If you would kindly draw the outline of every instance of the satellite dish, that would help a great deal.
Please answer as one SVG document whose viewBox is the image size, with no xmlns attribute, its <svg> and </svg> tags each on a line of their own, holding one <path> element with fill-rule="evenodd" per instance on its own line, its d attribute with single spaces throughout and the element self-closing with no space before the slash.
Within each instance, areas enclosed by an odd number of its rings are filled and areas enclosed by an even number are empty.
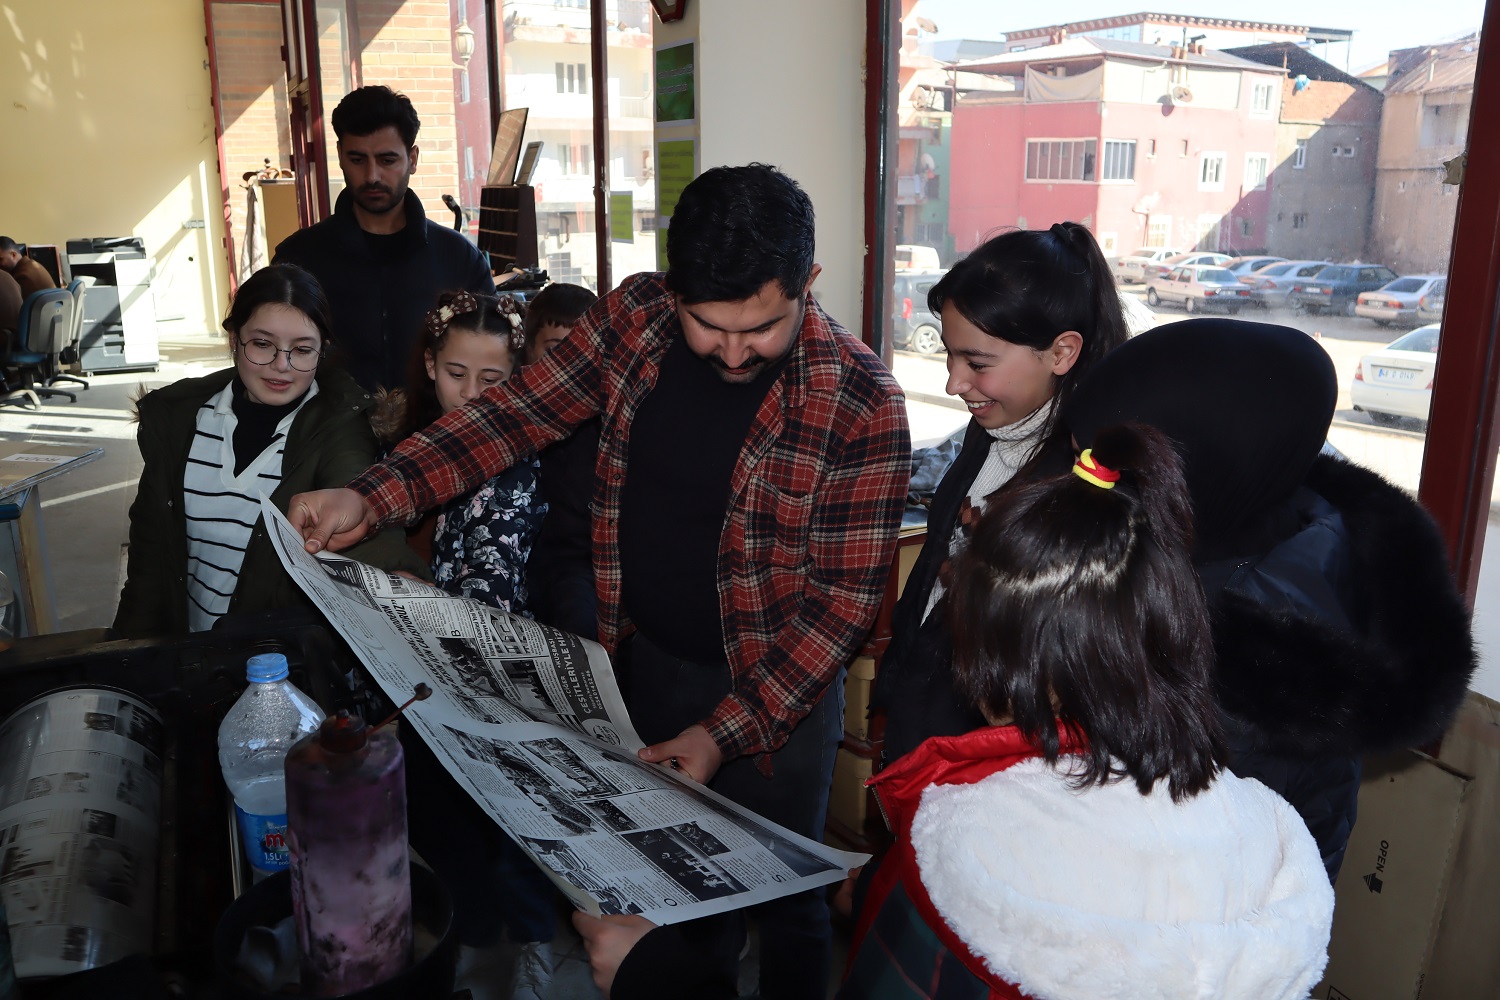
<svg viewBox="0 0 1500 1000">
<path fill-rule="evenodd" d="M 1171 102 L 1175 105 L 1180 105 L 1191 104 L 1193 101 L 1193 94 L 1190 88 L 1184 85 L 1176 85 L 1171 87 L 1170 94 Z"/>
</svg>

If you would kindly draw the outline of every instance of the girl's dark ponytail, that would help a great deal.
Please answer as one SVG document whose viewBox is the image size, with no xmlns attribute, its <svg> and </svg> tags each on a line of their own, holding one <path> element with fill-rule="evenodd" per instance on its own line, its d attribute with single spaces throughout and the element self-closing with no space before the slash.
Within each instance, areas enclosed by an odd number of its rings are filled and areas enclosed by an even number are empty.
<svg viewBox="0 0 1500 1000">
<path fill-rule="evenodd" d="M 1129 334 L 1112 271 L 1097 242 L 1086 227 L 1074 222 L 1062 222 L 1052 225 L 1050 234 L 1066 247 L 1085 267 L 1092 290 L 1096 326 L 1093 336 L 1086 339 L 1082 369 L 1086 370 L 1096 361 L 1109 351 L 1125 342 Z"/>
<path fill-rule="evenodd" d="M 1210 785 L 1224 753 L 1212 690 L 1213 650 L 1207 609 L 1191 560 L 1191 503 L 1173 444 L 1145 424 L 1102 430 L 1074 472 L 1031 481 L 1015 480 L 992 497 L 965 550 L 955 559 L 948 607 L 957 690 L 992 720 L 1007 719 L 1053 763 L 1060 753 L 1058 722 L 1083 736 L 1082 758 L 1070 771 L 1081 786 L 1128 776 L 1144 794 L 1163 781 L 1174 799 L 1187 798 Z"/>
</svg>

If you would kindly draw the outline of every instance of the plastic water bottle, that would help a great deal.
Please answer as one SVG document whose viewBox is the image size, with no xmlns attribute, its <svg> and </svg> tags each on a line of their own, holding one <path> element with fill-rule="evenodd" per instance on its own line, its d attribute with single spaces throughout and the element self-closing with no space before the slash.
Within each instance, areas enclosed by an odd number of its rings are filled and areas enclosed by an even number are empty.
<svg viewBox="0 0 1500 1000">
<path fill-rule="evenodd" d="M 218 735 L 219 758 L 224 778 L 234 798 L 241 845 L 256 881 L 288 867 L 289 851 L 286 836 L 286 790 L 284 761 L 291 746 L 308 734 L 317 730 L 325 714 L 312 700 L 287 680 L 289 673 L 286 657 L 278 652 L 253 656 L 247 662 L 247 678 L 251 683 L 221 723 Z"/>
</svg>

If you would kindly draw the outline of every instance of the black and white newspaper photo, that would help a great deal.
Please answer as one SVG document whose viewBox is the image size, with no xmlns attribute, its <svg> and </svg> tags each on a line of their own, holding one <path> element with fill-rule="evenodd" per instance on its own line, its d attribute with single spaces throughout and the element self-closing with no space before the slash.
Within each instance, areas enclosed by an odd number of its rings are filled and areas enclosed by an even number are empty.
<svg viewBox="0 0 1500 1000">
<path fill-rule="evenodd" d="M 640 761 L 635 752 L 643 746 L 628 717 L 608 656 L 601 645 L 336 555 L 309 555 L 295 530 L 269 502 L 262 505 L 273 542 L 289 573 L 311 597 L 391 699 L 402 703 L 418 682 L 432 686 L 434 695 L 407 708 L 401 724 L 413 726 L 463 788 L 516 841 L 580 909 L 596 914 L 640 914 L 657 923 L 671 923 L 727 911 L 839 881 L 869 857 L 832 849 L 765 820 L 669 768 Z"/>
<path fill-rule="evenodd" d="M 16 973 L 21 978 L 60 976 L 149 950 L 154 919 L 162 779 L 163 722 L 153 709 L 135 697 L 106 688 L 63 690 L 34 699 L 0 723 L 0 898 L 9 920 Z"/>
</svg>

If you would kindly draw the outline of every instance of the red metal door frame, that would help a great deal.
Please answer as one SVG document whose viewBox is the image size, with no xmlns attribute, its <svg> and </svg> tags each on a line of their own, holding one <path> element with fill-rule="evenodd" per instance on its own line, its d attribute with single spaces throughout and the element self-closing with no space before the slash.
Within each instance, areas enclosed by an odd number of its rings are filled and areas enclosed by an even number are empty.
<svg viewBox="0 0 1500 1000">
<path fill-rule="evenodd" d="M 1497 427 L 1497 398 L 1500 394 L 1500 294 L 1500 136 L 1490 125 L 1489 111 L 1500 112 L 1500 0 L 1488 1 L 1479 46 L 1464 177 L 1459 194 L 1447 298 L 1418 498 L 1439 521 L 1458 580 L 1471 604 L 1476 593 L 1500 437 Z"/>
</svg>

